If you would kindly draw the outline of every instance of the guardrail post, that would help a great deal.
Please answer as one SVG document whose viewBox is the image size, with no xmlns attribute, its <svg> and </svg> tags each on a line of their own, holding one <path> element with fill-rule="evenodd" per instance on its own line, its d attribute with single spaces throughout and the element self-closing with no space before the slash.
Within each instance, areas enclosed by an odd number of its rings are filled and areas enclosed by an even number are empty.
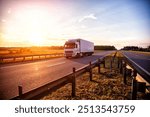
<svg viewBox="0 0 150 117">
<path fill-rule="evenodd" d="M 116 51 L 112 59 L 112 62 L 114 62 L 117 52 Z"/>
<path fill-rule="evenodd" d="M 102 63 L 104 68 L 105 68 L 105 58 L 102 58 L 104 59 L 100 62 Z"/>
<path fill-rule="evenodd" d="M 0 62 L 3 62 L 3 57 L 1 60 L 0 58 Z"/>
<path fill-rule="evenodd" d="M 22 86 L 18 86 L 18 89 L 19 99 L 23 98 L 22 97 L 23 91 L 22 90 Z"/>
<path fill-rule="evenodd" d="M 123 65 L 123 72 L 124 84 L 127 84 L 126 79 L 126 62 L 124 62 Z"/>
<path fill-rule="evenodd" d="M 24 56 L 22 61 L 25 61 L 25 57 Z"/>
<path fill-rule="evenodd" d="M 136 77 L 137 73 L 134 69 L 132 77 L 132 92 L 131 90 L 132 95 L 131 99 L 134 100 L 136 100 L 137 94 L 137 82 Z"/>
<path fill-rule="evenodd" d="M 118 56 L 118 58 L 117 61 L 118 59 L 117 64 L 117 68 L 119 68 L 120 60 Z"/>
<path fill-rule="evenodd" d="M 98 59 L 98 72 L 100 75 L 100 67 L 101 63 L 100 59 Z"/>
<path fill-rule="evenodd" d="M 146 90 L 146 83 L 144 82 L 137 82 L 137 91 L 145 94 Z"/>
<path fill-rule="evenodd" d="M 103 64 L 105 69 L 105 58 L 104 58 L 103 62 L 104 60 L 104 63 Z"/>
<path fill-rule="evenodd" d="M 14 56 L 13 60 L 15 63 L 16 58 Z"/>
<path fill-rule="evenodd" d="M 119 68 L 121 75 L 122 73 L 122 60 L 120 60 Z"/>
<path fill-rule="evenodd" d="M 112 73 L 112 64 L 113 60 L 111 58 L 110 61 L 110 69 Z"/>
<path fill-rule="evenodd" d="M 75 88 L 76 86 L 76 81 L 75 80 L 76 76 L 76 72 L 75 74 L 76 70 L 77 69 L 73 68 L 73 72 L 72 83 L 72 97 L 75 97 L 76 95 L 75 91 L 76 92 Z"/>
<path fill-rule="evenodd" d="M 90 80 L 91 82 L 92 80 L 92 65 L 90 61 L 89 65 L 90 69 L 89 67 Z"/>
</svg>

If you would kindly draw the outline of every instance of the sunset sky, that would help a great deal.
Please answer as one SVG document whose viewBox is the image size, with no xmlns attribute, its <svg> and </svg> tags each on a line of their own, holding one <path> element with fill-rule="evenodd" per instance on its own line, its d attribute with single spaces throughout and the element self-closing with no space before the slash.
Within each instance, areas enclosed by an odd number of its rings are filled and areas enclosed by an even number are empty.
<svg viewBox="0 0 150 117">
<path fill-rule="evenodd" d="M 63 45 L 67 39 L 82 38 L 94 42 L 95 45 L 113 45 L 118 48 L 122 48 L 124 46 L 134 46 L 147 47 L 150 43 L 150 0 L 0 0 L 0 46 L 40 46 Z"/>
</svg>

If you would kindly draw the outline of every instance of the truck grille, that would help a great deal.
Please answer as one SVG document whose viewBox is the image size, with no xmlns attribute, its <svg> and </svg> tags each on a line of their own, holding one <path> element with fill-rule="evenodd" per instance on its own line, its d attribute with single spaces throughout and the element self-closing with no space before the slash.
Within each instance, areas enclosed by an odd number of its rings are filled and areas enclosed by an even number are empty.
<svg viewBox="0 0 150 117">
<path fill-rule="evenodd" d="M 74 52 L 72 51 L 65 51 L 66 54 L 72 54 Z"/>
<path fill-rule="evenodd" d="M 72 57 L 73 51 L 65 51 L 65 56 L 68 57 Z"/>
</svg>

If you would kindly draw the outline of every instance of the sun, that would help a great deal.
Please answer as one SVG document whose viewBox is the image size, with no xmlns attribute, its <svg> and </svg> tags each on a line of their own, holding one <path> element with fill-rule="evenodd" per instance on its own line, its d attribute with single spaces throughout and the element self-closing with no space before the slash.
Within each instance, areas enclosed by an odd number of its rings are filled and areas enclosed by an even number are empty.
<svg viewBox="0 0 150 117">
<path fill-rule="evenodd" d="M 51 30 L 52 27 L 55 27 L 51 25 L 55 23 L 52 22 L 52 19 L 47 11 L 47 10 L 42 7 L 38 6 L 38 7 L 33 6 L 28 8 L 26 8 L 26 9 L 18 7 L 16 11 L 15 9 L 12 13 L 9 13 L 9 17 L 6 19 L 8 19 L 6 23 L 4 24 L 5 28 L 3 28 L 4 35 L 6 40 L 9 42 L 14 42 L 23 43 L 24 45 L 31 46 L 44 46 L 42 45 L 48 43 L 46 42 L 48 37 L 47 36 Z"/>
<path fill-rule="evenodd" d="M 3 20 L 3 36 L 5 40 L 13 45 L 14 44 L 15 46 L 17 42 L 18 46 L 19 44 L 23 46 L 38 46 L 55 45 L 59 43 L 59 39 L 64 38 L 64 34 L 67 34 L 68 36 L 68 29 L 66 30 L 64 30 L 64 21 L 60 19 L 62 19 L 61 15 L 57 15 L 57 10 L 56 12 L 53 8 L 45 7 L 44 7 L 40 5 L 23 5 L 25 6 L 20 5 L 18 6 L 16 6 L 14 10 L 12 7 L 13 11 L 8 11 L 7 21 Z"/>
</svg>

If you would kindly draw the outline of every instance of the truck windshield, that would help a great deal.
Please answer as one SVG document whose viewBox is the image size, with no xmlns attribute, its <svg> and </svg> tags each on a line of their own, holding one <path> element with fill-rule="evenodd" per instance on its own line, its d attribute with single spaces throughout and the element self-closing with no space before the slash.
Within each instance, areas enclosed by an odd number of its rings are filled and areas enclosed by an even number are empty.
<svg viewBox="0 0 150 117">
<path fill-rule="evenodd" d="M 66 43 L 65 46 L 66 49 L 76 48 L 76 44 L 74 43 Z"/>
</svg>

